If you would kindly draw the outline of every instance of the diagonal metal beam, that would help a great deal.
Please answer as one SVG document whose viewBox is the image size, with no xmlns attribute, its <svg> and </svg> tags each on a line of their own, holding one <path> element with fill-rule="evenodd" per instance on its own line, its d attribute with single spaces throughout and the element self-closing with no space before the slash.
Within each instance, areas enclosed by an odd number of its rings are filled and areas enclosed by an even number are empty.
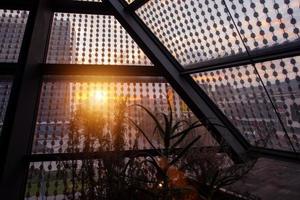
<svg viewBox="0 0 300 200">
<path fill-rule="evenodd" d="M 164 46 L 160 42 L 155 36 L 139 18 L 133 11 L 126 9 L 126 2 L 122 0 L 106 0 L 105 3 L 112 7 L 111 9 L 117 19 L 154 64 L 158 67 L 160 67 L 165 75 L 167 80 L 195 114 L 199 119 L 209 127 L 217 140 L 220 141 L 225 140 L 232 150 L 232 158 L 238 161 L 247 159 L 247 151 L 249 145 L 237 130 L 212 101 L 190 76 L 181 75 L 183 68 Z"/>
</svg>

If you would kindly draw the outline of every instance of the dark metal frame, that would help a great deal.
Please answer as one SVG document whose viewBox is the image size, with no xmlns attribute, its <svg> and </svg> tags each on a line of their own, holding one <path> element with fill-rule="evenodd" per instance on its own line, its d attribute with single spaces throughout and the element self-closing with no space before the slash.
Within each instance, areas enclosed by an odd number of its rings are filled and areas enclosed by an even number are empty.
<svg viewBox="0 0 300 200">
<path fill-rule="evenodd" d="M 29 162 L 34 162 L 55 161 L 79 160 L 86 160 L 106 158 L 115 157 L 122 157 L 126 158 L 131 157 L 140 157 L 153 156 L 153 157 L 161 155 L 162 150 L 164 149 L 145 149 L 141 150 L 132 150 L 116 151 L 94 152 L 88 152 L 68 153 L 64 153 L 42 154 L 35 154 L 28 156 L 26 156 L 26 160 Z M 216 146 L 210 146 L 212 147 L 206 146 L 208 147 L 192 148 L 191 147 L 191 151 L 201 152 L 216 151 L 222 153 L 222 149 Z M 184 149 L 181 148 L 176 148 L 178 149 L 173 149 L 175 150 L 173 154 L 177 155 L 179 153 Z"/>
<path fill-rule="evenodd" d="M 28 168 L 28 163 L 24 161 L 24 156 L 30 153 L 33 135 L 34 125 L 39 98 L 40 88 L 42 81 L 41 71 L 38 63 L 43 62 L 46 54 L 48 39 L 48 35 L 50 32 L 53 13 L 48 6 L 49 0 L 38 0 L 34 2 L 34 7 L 30 12 L 28 19 L 23 42 L 19 59 L 20 64 L 15 73 L 10 97 L 4 122 L 1 138 L 1 165 L 0 176 L 1 180 L 0 185 L 0 197 L 6 199 L 22 199 L 25 190 L 24 186 L 26 182 L 26 176 Z"/>
<path fill-rule="evenodd" d="M 83 66 L 79 64 L 42 64 L 41 66 L 43 75 L 81 75 L 88 76 L 86 75 L 99 76 L 164 76 L 161 72 L 158 67 L 150 66 L 123 65 L 85 65 Z"/>
<path fill-rule="evenodd" d="M 34 0 L 2 0 L 0 3 L 0 8 L 2 9 L 23 10 L 30 10 L 32 9 L 33 1 Z"/>
<path fill-rule="evenodd" d="M 248 65 L 254 62 L 256 63 L 269 61 L 279 59 L 300 55 L 300 39 L 292 42 L 286 43 L 279 45 L 256 50 L 250 51 L 251 55 L 251 60 L 246 52 L 244 53 L 223 57 L 225 58 L 219 58 L 211 60 L 193 64 L 185 66 L 185 70 L 181 74 L 190 74 L 221 69 L 234 67 L 244 65 Z"/>
<path fill-rule="evenodd" d="M 99 12 L 103 12 L 102 14 L 111 14 L 110 10 L 106 7 L 107 8 L 101 7 L 99 10 L 99 4 L 103 3 L 99 2 L 77 1 L 71 0 L 52 0 L 51 5 L 52 8 L 58 13 L 60 9 L 63 12 L 72 12 L 88 14 L 100 14 Z M 34 2 L 34 0 L 2 0 L 0 4 L 2 10 L 3 9 L 13 9 L 26 10 L 31 9 L 32 6 Z M 138 9 L 148 2 L 150 0 L 134 0 L 133 2 L 127 5 L 127 9 L 134 11 Z"/>
<path fill-rule="evenodd" d="M 279 150 L 273 149 L 269 149 L 258 147 L 251 147 L 249 150 L 249 155 L 253 156 L 254 157 L 261 157 L 261 156 L 272 159 L 277 158 L 275 159 L 288 162 L 299 163 L 300 163 L 300 157 L 299 153 L 290 152 Z"/>
<path fill-rule="evenodd" d="M 0 63 L 0 74 L 3 75 L 11 75 L 13 76 L 17 69 L 17 67 L 18 69 L 20 65 L 17 63 Z"/>
<path fill-rule="evenodd" d="M 158 151 L 154 149 L 150 149 L 148 150 L 135 150 L 115 151 L 95 152 L 88 152 L 68 153 L 63 153 L 43 154 L 35 154 L 27 156 L 26 157 L 27 162 L 37 162 L 58 161 L 79 160 L 89 160 L 113 157 L 117 156 L 122 157 L 133 157 L 131 156 L 138 157 L 145 157 L 145 155 L 154 156 L 155 156 L 159 155 Z"/>
<path fill-rule="evenodd" d="M 106 15 L 110 15 L 112 14 L 111 10 L 102 3 L 100 2 L 89 2 L 83 1 L 65 0 L 52 0 L 50 5 L 53 12 L 61 12 L 72 13 L 91 14 Z"/>
<path fill-rule="evenodd" d="M 0 177 L 1 181 L 0 194 L 1 198 L 15 200 L 23 198 L 28 164 L 32 162 L 61 159 L 80 159 L 93 158 L 97 155 L 77 154 L 62 154 L 30 155 L 34 126 L 42 80 L 50 80 L 59 77 L 64 81 L 70 76 L 109 76 L 119 76 L 131 81 L 133 76 L 149 76 L 158 81 L 163 81 L 163 75 L 167 80 L 195 113 L 212 131 L 218 140 L 224 138 L 231 146 L 233 157 L 238 161 L 254 156 L 263 156 L 296 162 L 300 162 L 300 155 L 296 153 L 253 147 L 244 139 L 238 131 L 190 76 L 193 73 L 225 68 L 282 58 L 300 55 L 300 40 L 259 50 L 251 51 L 251 61 L 247 55 L 241 54 L 230 56 L 196 64 L 183 68 L 139 18 L 134 12 L 149 0 L 137 0 L 128 5 L 124 0 L 105 0 L 101 3 L 97 2 L 83 2 L 68 0 L 6 0 L 0 2 L 0 9 L 7 9 L 30 10 L 29 16 L 22 46 L 18 63 L 0 63 L 0 71 L 1 75 L 13 77 L 13 84 L 5 118 L 0 142 Z M 88 65 L 84 67 L 80 65 L 44 64 L 46 57 L 48 39 L 51 28 L 52 16 L 54 12 L 82 13 L 89 14 L 114 15 L 151 60 L 155 66 L 137 66 Z M 132 155 L 128 152 L 124 155 Z M 149 154 L 152 150 L 147 150 Z"/>
<path fill-rule="evenodd" d="M 88 75 L 72 76 L 66 75 L 60 76 L 55 75 L 55 76 L 50 75 L 46 75 L 44 76 L 43 77 L 43 83 L 52 82 L 80 82 L 84 83 L 91 82 L 104 82 L 108 83 L 112 82 L 125 83 L 167 83 L 167 81 L 161 76 L 104 76 L 92 76 Z"/>
<path fill-rule="evenodd" d="M 112 15 L 111 11 L 100 2 L 87 2 L 83 1 L 63 0 L 52 0 L 52 1 L 48 3 L 48 8 L 53 12 L 57 12 L 78 13 L 91 14 L 108 15 Z M 0 8 L 3 9 L 28 10 L 34 10 L 35 0 L 1 0 L 0 4 Z"/>
</svg>

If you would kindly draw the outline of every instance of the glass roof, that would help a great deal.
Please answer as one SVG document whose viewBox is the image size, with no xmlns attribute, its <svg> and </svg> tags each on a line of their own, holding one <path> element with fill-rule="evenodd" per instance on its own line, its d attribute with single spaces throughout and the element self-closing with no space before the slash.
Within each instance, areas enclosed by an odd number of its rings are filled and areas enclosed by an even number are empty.
<svg viewBox="0 0 300 200">
<path fill-rule="evenodd" d="M 126 166 L 122 176 L 102 170 L 107 161 L 118 164 L 112 153 L 126 161 L 132 158 L 134 166 L 145 179 L 144 183 L 149 190 L 169 192 L 174 180 L 184 181 L 186 186 L 195 188 L 193 174 L 199 176 L 210 188 L 219 189 L 202 178 L 206 175 L 204 165 L 191 165 L 192 161 L 209 160 L 215 158 L 225 162 L 212 161 L 220 176 L 231 175 L 234 170 L 244 174 L 241 162 L 262 156 L 272 156 L 281 159 L 299 160 L 300 144 L 300 0 L 136 0 L 72 0 L 58 3 L 31 5 L 30 2 L 1 4 L 0 15 L 0 137 L 5 154 L 4 181 L 12 174 L 19 174 L 17 182 L 8 181 L 10 195 L 15 195 L 12 191 L 20 191 L 27 172 L 26 199 L 41 198 L 59 199 L 72 198 L 68 193 L 72 190 L 73 199 L 84 197 L 84 185 L 83 170 L 87 162 L 92 170 L 100 170 L 90 176 L 106 186 L 99 190 L 102 196 L 108 195 L 105 177 L 113 176 L 119 186 L 121 178 L 128 179 L 127 174 L 132 173 Z M 260 158 L 253 173 L 266 174 L 271 186 L 272 176 L 260 169 L 270 171 L 273 165 L 275 171 L 288 171 L 287 167 L 271 163 L 261 164 Z M 18 165 L 25 155 L 28 171 L 10 167 Z M 137 104 L 144 106 L 153 112 L 152 117 L 143 112 Z M 202 124 L 195 129 L 186 128 L 198 120 Z M 145 163 L 154 163 L 158 171 L 148 168 Z M 95 189 L 85 191 L 93 193 L 101 187 L 91 183 Z M 135 151 L 147 154 L 123 154 Z M 173 166 L 176 177 L 170 177 Z M 166 118 L 171 109 L 171 122 Z M 183 121 L 173 123 L 172 119 L 178 119 Z M 263 189 L 276 191 L 277 187 Z M 154 125 L 163 122 L 164 127 Z M 174 185 L 177 192 L 182 188 Z M 123 182 L 126 187 L 131 182 Z M 119 134 L 122 138 L 117 142 Z"/>
<path fill-rule="evenodd" d="M 278 0 L 274 1 L 256 0 L 247 1 L 239 0 L 188 0 L 184 1 L 176 0 L 150 0 L 135 11 L 135 12 L 160 41 L 180 63 L 187 69 L 196 64 L 200 69 L 202 63 L 223 58 L 232 57 L 246 54 L 251 61 L 251 52 L 258 49 L 264 49 L 287 44 L 300 42 L 300 1 Z M 300 56 L 295 56 L 275 60 L 238 66 L 229 64 L 220 69 L 211 69 L 191 75 L 198 84 L 238 129 L 246 140 L 254 146 L 291 151 L 300 151 L 300 79 L 299 70 Z M 150 60 L 113 15 L 103 15 L 55 12 L 49 42 L 46 63 L 51 64 L 82 64 L 154 66 Z M 18 59 L 29 11 L 7 10 L 0 10 L 1 17 L 0 30 L 1 41 L 0 62 L 6 62 L 17 63 Z M 102 0 L 86 0 L 84 1 L 102 2 Z M 3 122 L 4 110 L 0 116 Z M 149 86 L 147 90 L 154 89 Z M 129 86 L 136 90 L 135 86 Z M 128 3 L 134 2 L 127 0 Z"/>
<path fill-rule="evenodd" d="M 207 61 L 218 61 L 223 65 L 222 69 L 215 70 L 207 68 L 202 72 L 191 75 L 198 84 L 239 130 L 243 136 L 250 144 L 260 147 L 300 152 L 300 115 L 298 111 L 300 107 L 300 95 L 299 56 L 257 63 L 253 63 L 252 52 L 256 50 L 277 47 L 291 43 L 300 43 L 299 29 L 300 25 L 300 2 L 285 0 L 270 1 L 258 0 L 245 1 L 237 0 L 217 0 L 213 1 L 205 0 L 196 1 L 196 0 L 179 1 L 163 0 L 165 1 L 153 0 L 148 2 L 136 11 L 137 14 L 151 31 L 179 62 L 184 68 L 195 67 L 201 70 L 201 65 Z M 233 61 L 241 55 L 253 64 L 239 66 L 223 63 L 222 58 L 231 57 Z"/>
<path fill-rule="evenodd" d="M 182 65 L 186 66 L 197 63 L 201 66 L 201 62 L 205 61 L 237 54 L 241 53 L 246 51 L 245 46 L 251 51 L 255 49 L 268 47 L 292 41 L 299 40 L 300 14 L 300 5 L 299 1 L 280 0 L 274 1 L 254 0 L 250 1 L 232 0 L 217 0 L 213 1 L 205 0 L 198 1 L 194 0 L 181 1 L 167 0 L 162 1 L 158 0 L 151 0 L 136 11 L 137 14 L 164 45 Z"/>
</svg>

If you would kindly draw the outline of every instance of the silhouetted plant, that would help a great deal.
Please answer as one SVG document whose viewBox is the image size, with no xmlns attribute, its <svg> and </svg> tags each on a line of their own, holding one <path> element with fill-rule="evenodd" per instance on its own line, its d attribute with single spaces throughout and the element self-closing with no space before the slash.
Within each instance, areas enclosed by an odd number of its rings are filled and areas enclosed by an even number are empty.
<svg viewBox="0 0 300 200">
<path fill-rule="evenodd" d="M 143 105 L 132 105 L 141 109 L 150 119 L 149 123 L 155 124 L 153 130 L 146 129 L 133 119 L 127 117 L 127 102 L 125 98 L 116 104 L 111 132 L 111 139 L 103 130 L 107 123 L 103 116 L 94 110 L 85 109 L 82 107 L 77 111 L 70 123 L 70 128 L 69 135 L 70 139 L 68 152 L 78 152 L 81 144 L 84 151 L 95 151 L 101 153 L 111 150 L 119 152 L 113 156 L 104 156 L 103 158 L 94 160 L 84 160 L 80 163 L 73 161 L 65 162 L 65 168 L 70 169 L 71 179 L 71 191 L 67 191 L 71 199 L 89 200 L 106 199 L 113 200 L 122 198 L 127 199 L 138 199 L 151 200 L 170 199 L 175 200 L 184 199 L 188 200 L 207 199 L 213 199 L 215 194 L 222 188 L 235 182 L 248 172 L 253 166 L 255 161 L 247 162 L 243 164 L 234 164 L 225 153 L 219 153 L 226 150 L 224 145 L 204 151 L 200 147 L 195 145 L 200 139 L 200 132 L 192 138 L 190 136 L 192 132 L 196 133 L 203 124 L 196 120 L 176 118 L 171 105 L 169 105 L 167 113 L 159 113 L 151 111 Z M 146 139 L 155 155 L 144 153 L 135 154 L 128 158 L 124 158 L 123 153 L 126 145 L 124 135 L 126 131 L 127 122 L 133 125 L 142 136 Z M 162 143 L 161 147 L 156 146 L 150 139 L 151 135 L 157 136 Z M 138 141 L 136 140 L 134 145 L 137 149 Z M 69 182 L 65 180 L 66 186 Z"/>
<path fill-rule="evenodd" d="M 235 164 L 228 156 L 227 146 L 223 142 L 217 147 L 207 149 L 199 147 L 192 148 L 195 143 L 200 139 L 200 134 L 193 139 L 186 137 L 193 131 L 203 125 L 198 121 L 192 122 L 188 120 L 174 118 L 172 108 L 169 102 L 169 110 L 168 114 L 162 113 L 154 113 L 142 105 L 134 105 L 139 107 L 148 114 L 155 124 L 155 129 L 149 133 L 150 130 L 144 130 L 133 120 L 130 121 L 146 139 L 152 148 L 157 152 L 158 156 L 144 155 L 145 159 L 139 164 L 150 163 L 156 170 L 154 179 L 152 173 L 152 180 L 147 179 L 151 182 L 157 181 L 152 187 L 148 187 L 148 190 L 151 190 L 156 199 L 188 199 L 192 200 L 201 199 L 213 199 L 215 193 L 225 186 L 230 185 L 239 180 L 252 169 L 257 160 L 250 160 L 244 163 Z M 159 150 L 148 137 L 152 134 L 158 134 L 163 142 L 163 148 Z"/>
<path fill-rule="evenodd" d="M 125 131 L 126 99 L 121 99 L 117 101 L 114 111 L 114 118 L 111 131 L 112 139 L 107 135 L 110 133 L 105 133 L 104 130 L 108 123 L 101 112 L 86 104 L 80 105 L 74 114 L 70 123 L 69 135 L 68 152 L 79 152 L 81 148 L 85 152 L 95 152 L 102 153 L 112 150 L 122 152 L 125 148 L 125 141 L 124 137 Z M 70 169 L 72 186 L 69 195 L 70 199 L 80 199 L 84 200 L 97 199 L 119 199 L 120 193 L 124 194 L 123 190 L 126 188 L 125 177 L 121 174 L 125 165 L 125 159 L 120 155 L 116 154 L 111 157 L 105 156 L 101 159 L 90 159 L 79 161 L 68 161 L 64 163 L 65 169 Z"/>
<path fill-rule="evenodd" d="M 151 155 L 142 155 L 148 159 L 143 160 L 143 163 L 149 163 L 155 168 L 156 172 L 155 176 L 156 184 L 151 188 L 154 192 L 158 199 L 171 199 L 180 194 L 184 190 L 186 185 L 182 184 L 179 184 L 180 181 L 175 182 L 175 177 L 182 179 L 181 181 L 184 181 L 184 174 L 176 169 L 176 165 L 180 161 L 196 142 L 200 139 L 200 135 L 193 139 L 184 146 L 182 147 L 183 142 L 187 137 L 191 131 L 203 125 L 197 120 L 195 122 L 189 123 L 187 120 L 175 118 L 170 101 L 168 108 L 168 113 L 153 113 L 143 105 L 134 105 L 139 107 L 150 116 L 151 120 L 154 122 L 155 126 L 154 130 L 150 133 L 149 130 L 143 130 L 143 127 L 140 127 L 138 123 L 131 119 L 128 120 L 132 123 L 145 138 L 152 148 L 158 154 L 157 158 Z M 158 135 L 162 141 L 163 147 L 164 148 L 160 149 L 154 145 L 148 136 L 152 134 L 153 135 Z"/>
<path fill-rule="evenodd" d="M 188 182 L 198 191 L 199 196 L 205 199 L 209 200 L 214 199 L 215 194 L 220 191 L 220 189 L 232 184 L 239 180 L 251 170 L 256 163 L 256 159 L 252 159 L 241 163 L 235 163 L 229 158 L 226 145 L 222 142 L 219 147 L 212 148 L 199 150 L 196 152 L 189 153 L 186 159 L 185 159 L 181 168 L 189 172 Z"/>
</svg>

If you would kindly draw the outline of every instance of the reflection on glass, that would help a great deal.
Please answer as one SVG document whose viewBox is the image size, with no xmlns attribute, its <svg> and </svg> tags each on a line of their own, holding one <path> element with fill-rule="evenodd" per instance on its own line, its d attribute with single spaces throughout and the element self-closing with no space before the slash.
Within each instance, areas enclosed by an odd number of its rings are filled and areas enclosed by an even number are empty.
<svg viewBox="0 0 300 200">
<path fill-rule="evenodd" d="M 299 72 L 300 62 L 300 56 L 296 57 L 288 58 L 283 59 L 260 63 L 257 64 L 258 71 L 262 78 L 262 80 L 265 84 L 267 90 L 271 96 L 272 100 L 288 134 L 296 151 L 300 151 L 300 123 L 299 119 L 300 91 L 300 76 Z"/>
<path fill-rule="evenodd" d="M 300 94 L 299 89 L 300 81 L 298 69 L 300 61 L 298 57 L 295 57 L 255 64 L 261 78 L 262 77 L 263 84 L 260 80 L 253 66 L 249 65 L 226 69 L 200 73 L 193 76 L 200 86 L 213 100 L 239 130 L 248 141 L 254 145 L 268 148 L 272 148 L 292 151 L 294 149 L 300 152 L 300 138 L 299 114 L 298 110 L 300 103 Z M 270 101 L 263 86 L 264 84 L 271 97 Z M 276 114 L 277 111 L 283 124 L 284 128 Z M 275 105 L 276 112 L 275 111 L 273 105 Z"/>
</svg>

